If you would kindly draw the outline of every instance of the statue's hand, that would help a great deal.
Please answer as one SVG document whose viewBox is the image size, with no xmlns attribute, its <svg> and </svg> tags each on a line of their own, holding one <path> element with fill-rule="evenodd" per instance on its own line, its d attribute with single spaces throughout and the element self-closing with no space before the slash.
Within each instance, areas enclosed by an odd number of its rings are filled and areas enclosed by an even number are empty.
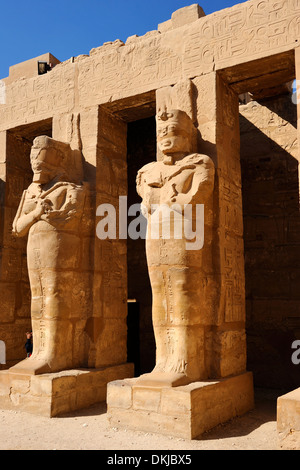
<svg viewBox="0 0 300 470">
<path fill-rule="evenodd" d="M 33 212 L 33 214 L 35 219 L 40 219 L 40 218 L 43 214 L 48 213 L 51 209 L 48 202 L 43 200 L 38 200 L 37 203 L 37 205 Z"/>
</svg>

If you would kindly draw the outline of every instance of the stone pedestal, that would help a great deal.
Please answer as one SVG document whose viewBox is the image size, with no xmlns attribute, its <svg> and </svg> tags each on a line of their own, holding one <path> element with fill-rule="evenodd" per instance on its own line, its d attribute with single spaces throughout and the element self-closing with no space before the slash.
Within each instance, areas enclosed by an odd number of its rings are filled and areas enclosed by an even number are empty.
<svg viewBox="0 0 300 470">
<path fill-rule="evenodd" d="M 210 429 L 250 410 L 254 407 L 253 384 L 251 373 L 247 372 L 238 376 L 217 380 L 212 380 L 205 382 L 197 382 L 183 386 L 173 387 L 147 386 L 139 384 L 136 379 L 117 380 L 108 384 L 107 391 L 108 418 L 111 426 L 158 433 L 188 439 L 194 439 Z"/>
<path fill-rule="evenodd" d="M 0 372 L 0 409 L 5 409 L 23 411 L 38 415 L 49 417 L 57 416 L 72 411 L 84 408 L 106 400 L 107 384 L 110 380 L 122 379 L 133 375 L 133 364 L 123 364 L 99 369 L 74 369 L 55 373 L 38 375 L 21 374 L 7 370 Z"/>
<path fill-rule="evenodd" d="M 300 388 L 297 389 L 279 397 L 277 401 L 277 425 L 280 447 L 287 450 L 300 450 Z"/>
</svg>

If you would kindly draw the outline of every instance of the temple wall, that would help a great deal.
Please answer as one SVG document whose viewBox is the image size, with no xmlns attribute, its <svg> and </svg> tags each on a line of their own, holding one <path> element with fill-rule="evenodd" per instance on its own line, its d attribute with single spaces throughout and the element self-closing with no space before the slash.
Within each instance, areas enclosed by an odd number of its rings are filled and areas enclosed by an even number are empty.
<svg viewBox="0 0 300 470">
<path fill-rule="evenodd" d="M 253 101 L 240 107 L 242 181 L 243 187 L 243 208 L 245 255 L 248 367 L 254 371 L 255 383 L 260 386 L 278 388 L 284 387 L 291 388 L 298 386 L 297 379 L 297 366 L 291 362 L 291 346 L 294 340 L 299 339 L 300 329 L 299 314 L 300 308 L 299 285 L 299 220 L 298 198 L 299 190 L 298 172 L 297 109 L 289 94 L 268 98 L 260 102 Z"/>
<path fill-rule="evenodd" d="M 142 37 L 132 36 L 124 43 L 118 40 L 93 49 L 90 54 L 73 58 L 57 65 L 45 75 L 26 75 L 18 68 L 18 79 L 12 81 L 10 77 L 1 81 L 0 112 L 0 191 L 1 210 L 0 233 L 2 249 L 1 268 L 1 308 L 0 339 L 7 341 L 8 360 L 12 361 L 23 358 L 23 334 L 29 326 L 29 304 L 24 241 L 13 242 L 9 232 L 22 191 L 30 181 L 29 159 L 30 143 L 35 136 L 45 132 L 43 123 L 51 121 L 51 133 L 54 138 L 70 142 L 74 139 L 74 123 L 77 115 L 84 162 L 84 177 L 89 185 L 89 213 L 94 214 L 99 204 L 105 202 L 118 207 L 119 197 L 128 194 L 127 167 L 127 133 L 130 122 L 153 115 L 166 89 L 177 86 L 200 134 L 198 151 L 210 155 L 216 166 L 213 231 L 207 237 L 213 247 L 213 265 L 208 277 L 211 318 L 203 328 L 206 344 L 206 363 L 210 377 L 224 377 L 246 370 L 245 301 L 246 297 L 249 359 L 249 370 L 256 367 L 258 383 L 277 386 L 276 372 L 271 366 L 271 357 L 279 342 L 266 344 L 265 336 L 276 330 L 290 351 L 290 343 L 299 327 L 297 321 L 298 295 L 295 282 L 300 279 L 296 270 L 291 268 L 295 260 L 298 219 L 295 214 L 296 168 L 297 152 L 295 106 L 283 106 L 281 98 L 271 101 L 272 108 L 254 103 L 240 109 L 242 180 L 240 165 L 238 98 L 233 74 L 229 86 L 226 74 L 220 73 L 228 68 L 251 61 L 267 59 L 272 73 L 272 55 L 286 53 L 293 58 L 300 31 L 300 0 L 266 1 L 250 0 L 242 4 L 207 16 L 198 17 L 198 13 L 181 22 L 175 17 Z M 82 249 L 88 261 L 82 268 L 90 279 L 86 300 L 86 362 L 91 368 L 126 362 L 126 328 L 127 298 L 135 295 L 132 277 L 129 291 L 127 283 L 127 249 L 125 241 L 99 241 L 95 235 L 95 226 L 90 226 L 83 236 Z M 150 345 L 149 304 L 145 304 L 145 312 L 140 325 L 145 348 Z M 259 351 L 266 352 L 268 359 L 259 370 Z M 283 371 L 280 380 L 288 384 L 291 374 Z M 130 250 L 131 265 L 142 263 Z M 255 66 L 246 70 L 253 77 Z M 191 93 L 188 88 L 179 88 L 189 81 Z M 244 270 L 244 241 L 245 246 L 246 280 Z M 290 354 L 282 366 L 282 371 L 290 359 Z M 138 156 L 140 150 L 136 147 L 132 153 Z"/>
<path fill-rule="evenodd" d="M 56 66 L 50 73 L 30 78 L 22 78 L 10 84 L 8 79 L 3 79 L 4 89 L 0 109 L 0 131 L 14 126 L 51 117 L 55 114 L 60 114 L 122 99 L 175 83 L 179 80 L 195 77 L 228 67 L 236 64 L 266 57 L 293 49 L 298 43 L 300 23 L 300 0 L 284 0 L 277 2 L 251 0 L 242 4 L 199 18 L 197 12 L 182 25 L 178 21 L 166 28 L 159 26 L 160 30 L 150 31 L 141 37 L 133 36 L 129 37 L 125 44 L 120 40 L 92 49 L 89 55 L 83 55 L 69 60 Z"/>
</svg>

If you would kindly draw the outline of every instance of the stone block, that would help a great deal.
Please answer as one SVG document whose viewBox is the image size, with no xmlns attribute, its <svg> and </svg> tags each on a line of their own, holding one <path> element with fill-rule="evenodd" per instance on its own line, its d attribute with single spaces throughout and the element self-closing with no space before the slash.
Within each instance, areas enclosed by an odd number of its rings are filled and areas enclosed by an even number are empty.
<svg viewBox="0 0 300 470">
<path fill-rule="evenodd" d="M 30 78 L 38 75 L 38 71 L 37 62 L 39 61 L 46 62 L 53 66 L 57 65 L 60 61 L 51 54 L 47 53 L 37 57 L 14 65 L 9 68 L 9 78 L 12 80 L 16 80 L 22 78 Z"/>
<path fill-rule="evenodd" d="M 172 28 L 172 20 L 170 19 L 166 21 L 158 24 L 158 32 L 159 30 L 162 34 L 163 33 L 167 31 L 170 31 Z M 128 39 L 130 39 L 129 37 L 127 40 L 128 43 Z"/>
<path fill-rule="evenodd" d="M 46 396 L 50 397 L 52 392 L 52 383 L 48 378 L 46 374 L 46 376 L 42 375 L 44 376 L 32 376 L 31 379 L 31 385 L 30 390 L 32 395 L 35 396 Z M 9 377 L 8 373 L 6 377 Z"/>
<path fill-rule="evenodd" d="M 132 388 L 128 380 L 124 381 L 123 379 L 119 381 L 114 381 L 110 383 L 107 389 L 107 399 L 109 402 L 111 407 L 125 409 L 131 408 L 132 404 Z"/>
<path fill-rule="evenodd" d="M 282 449 L 289 450 L 300 450 L 300 388 L 299 388 L 279 397 L 277 401 L 277 428 L 280 446 Z"/>
<path fill-rule="evenodd" d="M 176 414 L 179 416 L 186 416 L 186 414 L 190 413 L 191 409 L 191 395 L 184 391 L 178 390 L 176 394 L 174 394 L 174 388 L 166 388 L 162 389 L 161 396 L 161 412 L 166 415 L 171 416 L 174 414 L 174 409 L 176 409 Z"/>
<path fill-rule="evenodd" d="M 220 380 L 212 380 L 204 382 L 195 382 L 188 385 L 176 387 L 160 386 L 147 386 L 136 383 L 137 379 L 133 379 L 109 383 L 107 396 L 108 418 L 110 425 L 148 432 L 152 432 L 189 439 L 194 439 L 210 429 L 235 417 L 243 414 L 252 409 L 254 405 L 252 374 L 247 372 L 241 375 Z"/>
<path fill-rule="evenodd" d="M 105 402 L 108 380 L 119 380 L 133 375 L 133 364 L 119 364 L 121 365 L 98 369 L 77 369 L 47 374 L 35 375 L 16 373 L 9 369 L 0 372 L 0 409 L 17 410 L 48 417 L 54 417 L 72 411 L 88 407 L 96 403 Z"/>
<path fill-rule="evenodd" d="M 189 430 L 190 428 L 190 418 L 188 415 L 184 416 L 180 419 L 176 417 L 159 414 L 152 412 L 141 410 L 137 413 L 136 411 L 131 409 L 127 410 L 120 408 L 112 414 L 109 414 L 109 421 L 111 426 L 116 427 L 129 429 L 137 431 L 153 432 L 169 436 L 177 436 L 188 439 L 190 438 Z"/>
<path fill-rule="evenodd" d="M 161 394 L 160 389 L 148 387 L 133 386 L 133 409 L 137 410 L 141 410 L 158 412 L 160 408 Z"/>
<path fill-rule="evenodd" d="M 175 28 L 182 26 L 189 23 L 193 22 L 202 17 L 206 15 L 205 14 L 202 8 L 198 4 L 194 4 L 189 6 L 181 8 L 173 12 L 171 19 L 172 19 L 172 27 Z"/>
</svg>

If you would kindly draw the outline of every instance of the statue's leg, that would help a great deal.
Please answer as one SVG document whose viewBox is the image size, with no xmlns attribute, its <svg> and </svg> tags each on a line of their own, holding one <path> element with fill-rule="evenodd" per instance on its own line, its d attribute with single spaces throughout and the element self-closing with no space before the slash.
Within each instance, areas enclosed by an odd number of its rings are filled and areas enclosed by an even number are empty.
<svg viewBox="0 0 300 470">
<path fill-rule="evenodd" d="M 168 272 L 171 296 L 172 296 L 172 307 L 170 310 L 170 322 L 173 332 L 173 346 L 171 354 L 169 354 L 167 364 L 167 369 L 186 376 L 188 381 L 195 381 L 206 377 L 205 363 L 204 336 L 205 329 L 203 323 L 201 308 L 202 280 L 201 272 L 197 268 L 186 266 L 172 267 Z"/>
<path fill-rule="evenodd" d="M 43 284 L 41 274 L 40 252 L 39 241 L 35 236 L 35 239 L 28 242 L 27 253 L 28 272 L 31 290 L 31 320 L 33 339 L 33 352 L 30 357 L 18 363 L 11 368 L 13 371 L 22 373 L 35 374 L 36 369 L 41 365 L 41 356 L 40 358 L 41 345 L 40 324 L 42 320 L 45 307 L 45 301 L 43 293 Z"/>
<path fill-rule="evenodd" d="M 36 233 L 28 244 L 27 257 L 32 299 L 31 304 L 31 314 L 33 338 L 33 354 L 28 358 L 14 366 L 14 370 L 30 374 L 39 374 L 59 371 L 73 367 L 72 356 L 73 328 L 77 318 L 70 319 L 72 308 L 72 289 L 74 285 L 74 279 L 72 270 L 64 270 L 59 266 L 55 257 L 55 248 L 60 246 L 57 233 Z M 54 250 L 49 249 L 53 246 Z"/>
<path fill-rule="evenodd" d="M 68 302 L 68 295 L 64 295 L 64 287 L 68 293 L 67 279 L 60 273 L 44 269 L 39 272 L 35 270 L 29 270 L 30 281 L 34 287 L 32 287 L 32 310 L 33 354 L 28 358 L 16 365 L 14 369 L 22 369 L 24 373 L 35 374 L 39 374 L 59 371 L 72 367 L 72 355 L 73 325 L 69 318 L 64 317 L 64 314 L 68 313 L 65 303 Z"/>
<path fill-rule="evenodd" d="M 150 374 L 146 374 L 139 379 L 139 382 L 148 385 L 159 386 L 163 385 L 174 386 L 185 384 L 191 382 L 186 373 L 188 346 L 187 341 L 188 329 L 187 325 L 183 324 L 176 316 L 181 306 L 176 307 L 176 295 L 180 296 L 173 284 L 180 283 L 178 276 L 174 280 L 166 266 L 152 266 L 149 270 L 149 274 L 151 282 L 153 301 L 153 323 L 156 345 L 156 365 L 154 369 Z"/>
<path fill-rule="evenodd" d="M 165 300 L 165 287 L 163 271 L 159 266 L 152 266 L 149 270 L 149 274 L 152 291 L 152 317 L 156 348 L 156 360 L 155 371 L 163 371 L 165 367 L 165 363 L 167 359 L 167 339 L 166 334 L 167 314 L 167 306 Z"/>
<path fill-rule="evenodd" d="M 43 297 L 44 307 L 42 317 L 38 316 L 32 310 L 32 319 L 34 334 L 34 338 L 33 359 L 38 359 L 36 374 L 48 372 L 54 372 L 72 367 L 72 322 L 69 318 L 69 304 L 71 301 L 70 283 L 71 275 L 66 276 L 65 273 L 48 269 L 43 269 L 41 275 L 43 290 Z M 35 348 L 35 340 L 37 343 L 37 348 Z"/>
<path fill-rule="evenodd" d="M 188 338 L 189 306 L 188 293 L 186 283 L 186 278 L 187 270 L 183 267 L 177 268 L 168 268 L 164 274 L 165 296 L 165 302 L 167 306 L 168 316 L 165 329 L 166 355 L 165 367 L 164 370 L 166 375 L 170 375 L 174 383 L 178 383 L 187 382 L 188 348 L 189 350 Z"/>
</svg>

